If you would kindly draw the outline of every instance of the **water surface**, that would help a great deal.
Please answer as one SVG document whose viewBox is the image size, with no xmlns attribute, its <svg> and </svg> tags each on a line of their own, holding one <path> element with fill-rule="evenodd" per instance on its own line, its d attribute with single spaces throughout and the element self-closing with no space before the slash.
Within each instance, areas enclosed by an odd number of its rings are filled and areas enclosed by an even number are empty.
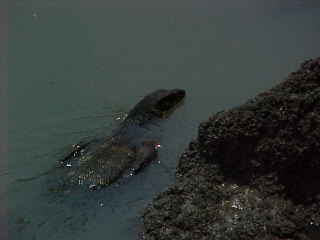
<svg viewBox="0 0 320 240">
<path fill-rule="evenodd" d="M 136 239 L 140 221 L 139 216 L 144 208 L 158 192 L 163 191 L 173 180 L 178 157 L 191 139 L 196 137 L 197 125 L 213 113 L 240 104 L 249 98 L 281 81 L 288 73 L 296 69 L 301 62 L 320 55 L 320 4 L 316 1 L 289 0 L 283 1 L 246 0 L 242 1 L 177 0 L 169 1 L 140 0 L 136 1 L 67 0 L 11 0 L 10 4 L 9 39 L 9 154 L 8 169 L 3 171 L 0 175 L 7 183 L 9 231 L 10 239 L 25 240 L 34 239 L 63 240 L 108 239 L 117 240 Z M 158 129 L 162 142 L 159 159 L 161 163 L 154 163 L 140 174 L 131 178 L 127 183 L 92 194 L 85 192 L 72 195 L 58 196 L 47 191 L 47 175 L 28 181 L 18 181 L 36 176 L 50 169 L 68 146 L 88 136 L 107 135 L 117 123 L 116 118 L 128 111 L 145 95 L 158 88 L 184 88 L 187 92 L 186 102 Z"/>
</svg>

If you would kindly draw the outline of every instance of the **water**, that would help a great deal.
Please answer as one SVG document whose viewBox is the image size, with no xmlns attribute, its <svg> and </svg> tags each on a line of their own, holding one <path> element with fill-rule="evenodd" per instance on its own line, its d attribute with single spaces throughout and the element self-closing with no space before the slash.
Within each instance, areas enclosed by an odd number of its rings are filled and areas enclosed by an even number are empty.
<svg viewBox="0 0 320 240">
<path fill-rule="evenodd" d="M 158 192 L 163 191 L 173 180 L 178 157 L 191 139 L 196 137 L 197 125 L 212 113 L 240 104 L 250 97 L 276 84 L 303 61 L 320 55 L 320 5 L 317 1 L 279 0 L 211 1 L 207 0 L 169 1 L 139 0 L 135 1 L 33 0 L 11 0 L 9 11 L 9 93 L 9 157 L 8 168 L 1 171 L 1 181 L 7 183 L 6 195 L 10 239 L 29 240 L 47 239 L 72 240 L 98 239 L 127 240 L 136 239 L 140 221 L 139 216 L 144 208 Z M 18 179 L 31 178 L 49 170 L 67 147 L 85 137 L 101 134 L 107 135 L 116 124 L 117 116 L 125 113 L 146 94 L 158 88 L 177 88 L 183 88 L 188 92 L 185 104 L 160 126 L 162 143 L 159 156 L 160 164 L 154 163 L 139 175 L 133 177 L 126 183 L 95 194 L 81 193 L 73 195 L 59 196 L 47 192 L 46 175 L 26 182 Z"/>
</svg>

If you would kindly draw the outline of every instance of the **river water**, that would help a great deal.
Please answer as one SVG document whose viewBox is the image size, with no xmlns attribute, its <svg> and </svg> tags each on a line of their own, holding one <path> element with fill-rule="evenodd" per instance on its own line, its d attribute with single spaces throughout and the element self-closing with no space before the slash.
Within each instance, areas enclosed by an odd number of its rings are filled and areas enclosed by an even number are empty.
<svg viewBox="0 0 320 240">
<path fill-rule="evenodd" d="M 162 1 L 148 0 L 89 0 L 11 0 L 9 11 L 9 141 L 9 154 L 8 169 L 1 172 L 1 182 L 7 182 L 6 188 L 9 238 L 16 240 L 74 240 L 98 239 L 125 240 L 137 239 L 141 221 L 139 217 L 144 208 L 158 192 L 163 191 L 174 179 L 174 173 L 178 158 L 191 139 L 196 137 L 198 124 L 213 113 L 242 103 L 249 98 L 281 81 L 303 61 L 320 55 L 320 2 L 310 0 L 239 0 L 166 0 Z M 107 135 L 122 117 L 145 95 L 158 88 L 184 88 L 187 93 L 186 101 L 174 114 L 159 127 L 162 143 L 159 153 L 159 161 L 152 164 L 138 175 L 131 178 L 124 184 L 116 185 L 99 192 L 58 195 L 47 191 L 49 174 L 42 174 L 50 169 L 69 146 L 88 136 Z"/>
</svg>

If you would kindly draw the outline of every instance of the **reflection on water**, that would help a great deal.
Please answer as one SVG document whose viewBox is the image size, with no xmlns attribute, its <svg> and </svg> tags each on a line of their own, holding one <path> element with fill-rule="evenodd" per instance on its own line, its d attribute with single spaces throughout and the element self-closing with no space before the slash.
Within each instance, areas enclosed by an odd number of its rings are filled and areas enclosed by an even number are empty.
<svg viewBox="0 0 320 240">
<path fill-rule="evenodd" d="M 136 238 L 140 222 L 139 215 L 152 198 L 174 180 L 174 172 L 178 157 L 192 137 L 196 136 L 197 124 L 212 113 L 241 103 L 258 92 L 271 87 L 296 68 L 301 61 L 320 55 L 320 7 L 318 1 L 287 0 L 283 1 L 230 1 L 189 0 L 185 1 L 149 1 L 145 0 L 131 1 L 83 1 L 12 0 L 10 4 L 9 49 L 9 173 L 0 177 L 10 183 L 7 187 L 10 239 L 46 239 L 73 240 L 109 238 L 123 240 Z M 107 136 L 123 116 L 141 97 L 157 88 L 184 88 L 188 94 L 185 104 L 160 126 L 159 131 L 162 140 L 159 155 L 160 165 L 156 162 L 129 181 L 93 194 L 88 192 L 80 192 L 72 194 L 55 194 L 48 192 L 47 180 L 50 173 L 46 174 L 67 148 L 87 137 Z M 28 179 L 31 181 L 15 181 L 18 179 Z"/>
</svg>

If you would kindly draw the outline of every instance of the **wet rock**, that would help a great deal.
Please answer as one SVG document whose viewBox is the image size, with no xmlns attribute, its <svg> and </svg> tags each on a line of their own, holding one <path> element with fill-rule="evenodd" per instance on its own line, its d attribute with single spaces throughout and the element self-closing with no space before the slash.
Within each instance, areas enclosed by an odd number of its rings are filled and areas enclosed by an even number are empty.
<svg viewBox="0 0 320 240">
<path fill-rule="evenodd" d="M 304 62 L 298 71 L 291 73 L 286 80 L 273 88 L 258 95 L 241 106 L 214 114 L 209 120 L 200 124 L 197 138 L 190 143 L 188 149 L 181 155 L 176 174 L 176 183 L 166 191 L 158 195 L 145 211 L 143 215 L 145 239 L 159 239 L 246 240 L 320 240 L 320 58 Z"/>
</svg>

